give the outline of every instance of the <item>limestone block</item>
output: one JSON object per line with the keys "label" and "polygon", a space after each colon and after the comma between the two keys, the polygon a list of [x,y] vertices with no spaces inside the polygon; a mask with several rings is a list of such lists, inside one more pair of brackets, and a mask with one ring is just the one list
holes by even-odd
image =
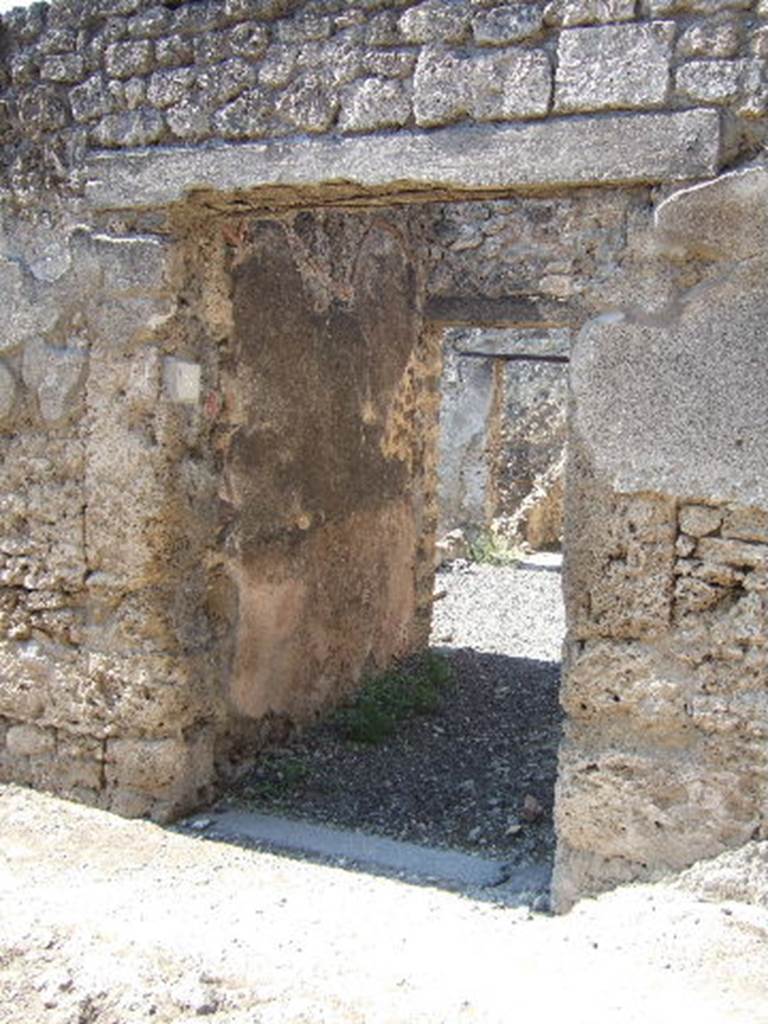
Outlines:
{"label": "limestone block", "polygon": [[175,34],[158,40],[155,45],[155,62],[160,67],[176,67],[192,63],[194,57],[193,40]]}
{"label": "limestone block", "polygon": [[461,42],[466,33],[469,25],[469,11],[466,3],[461,0],[425,0],[427,1],[410,8],[399,18],[399,28],[405,41],[412,43],[447,42]]}
{"label": "limestone block", "polygon": [[26,343],[22,359],[22,378],[27,388],[35,394],[43,421],[49,425],[56,424],[70,413],[83,379],[87,361],[87,353],[81,348],[52,348],[37,340]]}
{"label": "limestone block", "polygon": [[170,401],[179,404],[198,405],[200,400],[201,380],[201,364],[176,358],[170,357],[164,360],[163,373],[165,392]]}
{"label": "limestone block", "polygon": [[477,121],[507,120],[543,116],[548,110],[551,88],[551,69],[548,57],[543,51],[508,49],[495,53],[464,58],[457,54],[437,49],[425,48],[418,61],[414,82],[414,110],[417,123],[423,125],[446,123],[467,115]]}
{"label": "limestone block", "polygon": [[474,39],[477,44],[498,46],[518,42],[536,35],[543,30],[543,7],[534,3],[520,4],[516,3],[496,7],[478,12],[472,19],[472,28]]}
{"label": "limestone block", "polygon": [[92,75],[81,84],[71,89],[69,96],[74,120],[79,123],[92,121],[111,113],[115,111],[115,101],[107,86],[102,74],[98,73]]}
{"label": "limestone block", "polygon": [[8,730],[6,736],[6,748],[9,754],[16,756],[22,756],[37,757],[52,753],[56,745],[54,736],[51,731],[29,724],[12,725]]}
{"label": "limestone block", "polygon": [[173,287],[174,251],[173,244],[158,235],[111,235],[95,234],[81,236],[85,251],[94,256],[103,275],[103,286],[113,295],[145,297],[167,292]]}
{"label": "limestone block", "polygon": [[110,76],[120,79],[126,79],[138,75],[145,74],[153,70],[153,60],[154,54],[153,45],[149,40],[128,42],[116,42],[107,47],[105,58],[106,70]]}
{"label": "limestone block", "polygon": [[134,791],[150,795],[157,799],[170,798],[181,802],[197,796],[199,790],[210,782],[213,776],[213,736],[206,732],[198,732],[191,740],[183,740],[174,738],[152,739],[115,739],[107,741],[106,754],[106,782],[112,789]]}
{"label": "limestone block", "polygon": [[558,0],[547,7],[547,20],[552,23],[561,25],[565,28],[584,25],[603,24],[617,22],[632,21],[635,16],[635,0]]}
{"label": "limestone block", "polygon": [[710,537],[703,537],[697,542],[696,553],[697,557],[707,560],[737,566],[745,566],[757,568],[768,566],[768,546],[751,542],[728,538]]}
{"label": "limestone block", "polygon": [[722,175],[710,182],[677,191],[659,205],[655,213],[655,224],[661,239],[674,248],[681,248],[693,255],[731,259],[748,259],[764,251],[768,245],[768,214],[765,209],[768,198],[768,171],[760,166]]}
{"label": "limestone block", "polygon": [[283,87],[289,82],[297,66],[298,47],[272,44],[269,48],[259,67],[258,74],[259,83],[267,88],[274,89]]}
{"label": "limestone block", "polygon": [[365,78],[351,85],[342,94],[339,128],[343,131],[370,131],[384,128],[401,126],[407,123],[411,114],[411,102],[408,90],[400,81],[377,78]]}
{"label": "limestone block", "polygon": [[54,302],[50,302],[50,296],[34,286],[31,275],[26,273],[18,261],[0,257],[0,301],[6,313],[3,324],[0,328],[0,351],[16,348],[29,339],[43,334],[52,328],[58,315]]}
{"label": "limestone block", "polygon": [[699,102],[725,103],[731,101],[738,95],[744,67],[743,62],[731,60],[696,60],[687,62],[676,69],[675,82],[677,90],[686,97]]}
{"label": "limestone block", "polygon": [[211,118],[209,113],[201,104],[198,97],[190,97],[173,106],[165,112],[165,119],[168,127],[173,134],[180,139],[187,141],[199,141],[210,136]]}
{"label": "limestone block", "polygon": [[659,106],[665,102],[669,83],[669,71],[675,26],[673,22],[655,22],[651,24],[628,24],[591,28],[568,29],[561,33],[558,45],[558,63],[555,86],[555,110],[560,111],[583,111],[616,108],[628,109]]}
{"label": "limestone block", "polygon": [[276,103],[276,112],[285,121],[300,130],[312,133],[324,132],[330,129],[338,112],[339,104],[338,96],[328,90],[319,74],[315,72],[307,72],[289,85],[280,95]]}
{"label": "limestone block", "polygon": [[214,131],[223,138],[256,138],[266,134],[272,110],[267,94],[264,90],[257,88],[249,89],[214,113],[212,120]]}
{"label": "limestone block", "polygon": [[[606,316],[587,325],[575,343],[571,360],[571,385],[575,400],[575,428],[588,442],[595,466],[620,491],[647,490],[671,494],[692,494],[709,501],[736,501],[741,504],[768,505],[768,461],[764,374],[755,357],[767,313],[761,272],[747,263],[735,268],[728,280],[713,281],[704,293],[694,294],[679,317],[674,313],[664,325],[622,315]],[[754,224],[745,224],[744,237],[733,239],[734,223],[728,220],[728,204],[713,209],[709,224],[694,199],[689,220],[680,219],[687,232],[694,222],[702,224],[702,238],[692,239],[693,245],[744,248],[766,227],[760,209],[755,210]],[[718,452],[714,452],[707,438],[719,437]],[[722,223],[723,234],[715,235]]]}
{"label": "limestone block", "polygon": [[84,66],[82,57],[76,54],[61,54],[47,57],[41,64],[40,75],[42,79],[58,83],[67,84],[77,83],[82,80],[84,72]]}
{"label": "limestone block", "polygon": [[5,363],[0,362],[0,419],[6,419],[11,413],[15,404],[17,386],[15,376]]}
{"label": "limestone block", "polygon": [[549,107],[552,73],[549,59],[544,51],[510,49],[498,54],[477,56],[468,62],[469,81],[471,86],[470,115],[476,121],[512,120],[546,115]]}
{"label": "limestone block", "polygon": [[151,105],[161,108],[169,107],[179,102],[188,94],[195,79],[193,68],[177,68],[157,71],[149,78],[148,99]]}
{"label": "limestone block", "polygon": [[[511,188],[524,186],[677,181],[712,176],[720,166],[720,119],[715,110],[683,111],[546,120],[536,124],[462,127],[429,132],[397,133],[370,136],[276,141],[231,146],[156,148],[144,152],[92,155],[84,169],[86,197],[96,209],[130,209],[163,206],[180,199],[192,188],[228,191],[278,185],[305,186],[344,181],[352,194],[364,188],[408,182],[408,189],[447,187],[458,189]],[[460,91],[461,103],[449,94],[447,105],[423,111],[428,121],[460,116],[465,100]],[[440,77],[439,88],[450,94],[456,79],[452,73]],[[453,61],[453,72],[459,73],[460,62]]]}
{"label": "limestone block", "polygon": [[465,62],[456,54],[443,48],[430,46],[423,49],[419,57],[414,76],[414,111],[416,123],[421,126],[447,124],[457,120],[467,113],[470,101],[470,91],[465,74]]}
{"label": "limestone block", "polygon": [[678,55],[685,57],[698,57],[721,58],[732,57],[737,54],[741,44],[743,33],[741,23],[735,16],[726,15],[694,24],[685,30],[679,38],[676,49]]}
{"label": "limestone block", "polygon": [[757,508],[735,508],[726,511],[722,529],[723,537],[768,543],[768,511]]}
{"label": "limestone block", "polygon": [[146,146],[159,141],[165,132],[165,124],[162,114],[149,108],[108,115],[98,122],[94,130],[94,137],[98,144],[107,148],[115,148],[139,146]]}
{"label": "limestone block", "polygon": [[722,520],[722,510],[716,507],[697,505],[684,505],[680,512],[679,519],[680,529],[693,537],[701,537],[716,532],[720,527]]}

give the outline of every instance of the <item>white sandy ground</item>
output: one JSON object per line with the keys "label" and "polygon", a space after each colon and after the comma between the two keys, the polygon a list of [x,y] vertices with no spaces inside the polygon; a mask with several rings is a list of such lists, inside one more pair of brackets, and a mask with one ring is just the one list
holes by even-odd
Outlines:
{"label": "white sandy ground", "polygon": [[236,1024],[451,1024],[531,1021],[576,1024],[728,1024],[768,1022],[768,843],[726,856],[686,875],[682,882],[630,887],[582,904],[558,919],[501,908],[428,888],[188,838],[142,822],[131,822],[13,787],[0,787],[0,1021],[16,1024],[131,1024],[135,1021],[209,1021]]}

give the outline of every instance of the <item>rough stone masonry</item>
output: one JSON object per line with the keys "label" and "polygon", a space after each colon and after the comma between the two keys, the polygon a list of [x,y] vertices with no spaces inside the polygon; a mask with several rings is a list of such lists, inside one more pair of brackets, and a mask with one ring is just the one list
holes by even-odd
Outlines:
{"label": "rough stone masonry", "polygon": [[547,340],[561,332],[572,338],[566,485],[567,664],[562,695],[568,715],[557,796],[557,905],[633,877],[652,877],[768,832],[768,658],[765,608],[768,566],[768,362],[763,358],[768,180],[763,161],[767,119],[768,5],[747,0],[554,0],[549,4],[446,0],[190,0],[155,4],[132,0],[60,0],[4,14],[0,33],[0,284],[5,314],[0,332],[1,519],[0,534],[0,774],[123,813],[165,819],[203,800],[233,761],[333,702],[366,672],[424,644],[429,623],[441,363],[447,337],[481,328]]}

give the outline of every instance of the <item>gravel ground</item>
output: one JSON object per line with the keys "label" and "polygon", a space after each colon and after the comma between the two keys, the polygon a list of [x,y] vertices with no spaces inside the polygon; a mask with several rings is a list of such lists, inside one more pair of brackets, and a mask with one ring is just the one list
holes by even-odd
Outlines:
{"label": "gravel ground", "polygon": [[412,718],[400,724],[395,735],[376,746],[344,740],[333,721],[325,721],[259,762],[222,802],[344,826],[421,843],[488,853],[516,867],[549,861],[554,851],[552,809],[560,719],[558,702],[559,654],[564,626],[559,572],[456,563],[437,574],[436,592],[445,594],[435,605],[433,643],[449,660],[455,676],[436,713]]}
{"label": "gravel ground", "polygon": [[685,873],[677,882],[629,887],[582,903],[560,919],[476,902],[463,896],[352,871],[209,842],[8,786],[0,786],[0,1024],[189,1024],[200,1019],[215,1024],[508,1024],[519,1019],[572,1024],[768,1024],[768,843],[754,844]]}

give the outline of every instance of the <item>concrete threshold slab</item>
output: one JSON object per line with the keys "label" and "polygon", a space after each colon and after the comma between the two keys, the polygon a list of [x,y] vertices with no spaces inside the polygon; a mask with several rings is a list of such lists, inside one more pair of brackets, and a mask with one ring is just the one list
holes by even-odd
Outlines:
{"label": "concrete threshold slab", "polygon": [[203,819],[191,820],[185,824],[194,830],[205,824],[204,832],[210,839],[249,840],[270,849],[333,861],[398,875],[409,879],[467,889],[503,888],[506,903],[518,892],[522,903],[548,890],[550,870],[545,864],[516,869],[502,862],[466,853],[429,847],[360,832],[250,811],[228,810],[209,814]]}

